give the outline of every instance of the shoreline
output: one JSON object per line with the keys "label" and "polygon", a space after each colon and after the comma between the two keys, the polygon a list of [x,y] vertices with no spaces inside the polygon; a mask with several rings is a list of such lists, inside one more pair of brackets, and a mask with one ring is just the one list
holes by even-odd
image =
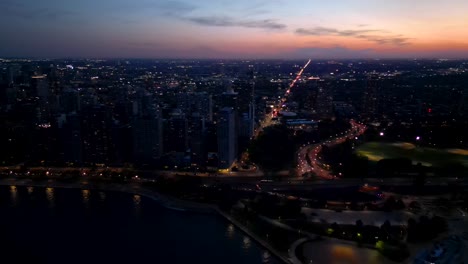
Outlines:
{"label": "shoreline", "polygon": [[206,204],[182,200],[162,194],[153,190],[145,189],[141,187],[133,188],[131,186],[118,184],[88,184],[84,185],[79,183],[59,183],[55,181],[53,182],[36,182],[29,180],[13,181],[6,179],[0,179],[0,186],[15,186],[51,188],[76,189],[84,189],[108,191],[121,192],[132,194],[140,195],[150,199],[156,202],[165,208],[171,210],[196,213],[211,213],[216,214],[222,217],[258,243],[262,247],[267,250],[278,259],[284,263],[292,263],[292,261],[273,248],[265,241],[236,220],[218,208],[216,205]]}

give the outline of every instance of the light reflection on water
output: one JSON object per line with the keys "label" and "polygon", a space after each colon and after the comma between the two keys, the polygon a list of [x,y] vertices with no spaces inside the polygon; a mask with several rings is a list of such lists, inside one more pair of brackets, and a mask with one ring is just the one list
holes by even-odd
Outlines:
{"label": "light reflection on water", "polygon": [[[242,238],[242,250],[243,248],[245,254],[247,254],[251,251],[253,247],[255,247],[254,243],[250,237],[245,235]],[[237,230],[236,230],[235,226],[231,223],[229,223],[226,228],[225,237],[231,240],[237,240],[238,238],[236,235]],[[268,250],[263,250],[261,254],[261,263],[276,263],[274,259]]]}
{"label": "light reflection on water", "polygon": [[82,192],[82,199],[83,203],[87,209],[89,207],[90,191],[86,189],[83,189]]}
{"label": "light reflection on water", "polygon": [[244,236],[243,241],[243,249],[247,251],[249,250],[252,245],[250,238],[248,236]]}
{"label": "light reflection on water", "polygon": [[51,207],[51,208],[55,206],[55,201],[54,188],[49,187],[47,188],[46,189],[46,197],[49,203],[49,207]]}
{"label": "light reflection on water", "polygon": [[140,213],[141,205],[140,206],[141,200],[141,196],[136,194],[134,195],[133,196],[134,207],[137,215],[141,214]]}
{"label": "light reflection on water", "polygon": [[106,194],[104,192],[100,191],[99,193],[100,201],[103,202],[104,202],[106,198]]}
{"label": "light reflection on water", "polygon": [[386,259],[376,250],[358,247],[352,244],[343,243],[335,241],[325,240],[326,241],[312,242],[308,242],[303,245],[303,249],[306,260],[312,263],[334,263],[357,264],[363,263],[374,264],[380,264],[391,263]]}
{"label": "light reflection on water", "polygon": [[262,263],[271,263],[271,255],[269,251],[265,250],[264,252],[263,250],[262,259]]}
{"label": "light reflection on water", "polygon": [[[50,187],[46,188],[38,187],[21,187],[11,186],[7,189],[5,186],[6,197],[10,196],[10,204],[17,206],[29,203],[40,204],[45,208],[49,207],[54,212],[58,212],[49,215],[55,217],[62,217],[67,215],[67,210],[59,210],[64,204],[60,202],[63,199],[67,200],[74,197],[74,202],[81,203],[87,208],[102,208],[114,201],[113,194],[100,191],[82,190],[64,191],[55,189]],[[279,263],[266,249],[259,249],[257,244],[249,237],[243,234],[231,223],[223,222],[217,230],[220,232],[218,239],[223,238],[223,233],[226,240],[231,240],[226,245],[237,247],[238,250],[243,251],[240,255],[244,256],[243,258],[248,258],[256,259],[257,263]],[[144,203],[145,209],[147,205],[144,200],[145,198],[137,194],[125,196],[125,199],[137,210],[133,211],[138,214],[139,221],[145,218],[145,210],[140,211]],[[21,195],[28,195],[32,199],[22,199]],[[94,192],[93,197],[91,197],[91,192]],[[17,210],[10,207],[12,211]],[[106,201],[104,205],[100,203]],[[95,212],[93,210],[87,212]],[[245,262],[237,262],[240,263],[247,263]],[[27,193],[23,190],[27,190]]]}
{"label": "light reflection on water", "polygon": [[12,206],[16,206],[17,204],[17,197],[18,195],[16,186],[10,186],[10,192],[11,200],[11,204]]}
{"label": "light reflection on water", "polygon": [[332,255],[335,261],[352,264],[359,264],[359,262],[357,254],[353,250],[351,247],[344,245],[333,245],[332,248]]}
{"label": "light reflection on water", "polygon": [[229,224],[227,227],[226,233],[226,237],[230,239],[232,239],[234,235],[235,231],[234,225],[233,224]]}
{"label": "light reflection on water", "polygon": [[135,206],[139,206],[141,202],[141,196],[136,194],[133,196],[133,199]]}

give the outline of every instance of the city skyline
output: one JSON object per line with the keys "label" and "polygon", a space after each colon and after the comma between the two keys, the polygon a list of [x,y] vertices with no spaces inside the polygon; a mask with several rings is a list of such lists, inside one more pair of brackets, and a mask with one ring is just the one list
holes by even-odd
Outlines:
{"label": "city skyline", "polygon": [[20,0],[0,2],[0,32],[3,40],[0,44],[0,56],[15,57],[45,57],[60,58],[64,57],[123,58],[230,58],[276,59],[316,58],[320,59],[377,58],[468,58],[468,33],[465,29],[468,24],[463,11],[468,9],[468,3],[460,0],[438,1],[409,1],[397,0],[389,2],[364,0],[319,2],[315,1],[225,1],[143,1],[90,1],[68,2],[51,0],[41,1]]}

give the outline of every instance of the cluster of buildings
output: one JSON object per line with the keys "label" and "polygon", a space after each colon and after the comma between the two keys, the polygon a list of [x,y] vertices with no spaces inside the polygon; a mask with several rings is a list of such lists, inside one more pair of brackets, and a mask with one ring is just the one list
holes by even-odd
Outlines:
{"label": "cluster of buildings", "polygon": [[[457,67],[456,61],[443,65],[437,62],[398,61],[394,62],[370,61],[364,62],[352,61],[342,62],[328,61],[314,62],[295,85],[293,92],[285,97],[285,92],[294,76],[301,68],[302,62],[288,61],[213,61],[95,60],[42,60],[0,59],[0,134],[2,149],[0,164],[16,164],[27,161],[33,164],[120,165],[157,166],[166,168],[185,167],[229,169],[247,147],[260,122],[266,114],[274,114],[274,121],[296,130],[314,130],[322,119],[353,118],[375,122],[386,120],[397,120],[410,123],[417,117],[462,117],[468,114],[467,80],[464,68]],[[274,112],[277,105],[282,105],[282,111]]]}
{"label": "cluster of buildings", "polygon": [[76,63],[60,61],[15,61],[4,62],[0,72],[2,127],[2,137],[7,143],[2,162],[7,165],[27,161],[33,164],[97,165],[101,166],[134,164],[140,166],[172,168],[185,167],[204,168],[209,167],[223,169],[230,168],[252,136],[255,128],[256,117],[253,71],[248,68],[237,76],[228,78],[223,72],[205,77],[204,73],[188,75],[187,71],[195,71],[190,67],[178,68],[182,63],[145,63],[134,65],[130,62],[82,61]]}

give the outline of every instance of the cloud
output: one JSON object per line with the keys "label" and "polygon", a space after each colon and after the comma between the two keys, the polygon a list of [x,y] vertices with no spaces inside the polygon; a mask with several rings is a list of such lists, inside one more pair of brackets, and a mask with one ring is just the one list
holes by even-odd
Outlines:
{"label": "cloud", "polygon": [[400,46],[409,44],[409,42],[410,38],[403,37],[402,35],[394,36],[385,37],[387,36],[366,35],[358,35],[357,38],[366,39],[366,40],[375,42],[379,44],[389,44],[396,45]]}
{"label": "cloud", "polygon": [[373,58],[378,58],[379,56],[375,50],[371,49],[351,49],[341,46],[335,46],[330,48],[314,47],[299,48],[285,54],[287,57],[296,58],[304,58],[327,59],[350,59]]}
{"label": "cloud", "polygon": [[[286,25],[278,22],[274,19],[258,19],[236,18],[228,16],[219,15],[207,16],[190,16],[190,13],[200,8],[198,6],[183,2],[177,1],[166,1],[157,4],[155,7],[164,15],[173,17],[199,25],[205,26],[224,27],[262,28],[265,29],[283,29],[287,27]],[[245,16],[251,16],[268,12],[257,8],[263,7],[265,3],[261,3],[252,6],[248,10],[244,10],[243,12]]]}
{"label": "cloud", "polygon": [[382,30],[365,29],[349,30],[339,30],[334,28],[320,27],[313,27],[315,28],[308,29],[302,28],[298,28],[296,31],[297,34],[304,35],[327,35],[348,36],[355,36],[368,33],[382,32],[386,32]]}
{"label": "cloud", "polygon": [[[400,46],[409,44],[409,39],[401,35],[388,35],[389,31],[378,29],[361,29],[340,30],[335,28],[321,27],[316,27],[312,28],[300,28],[296,29],[295,33],[301,35],[324,36],[332,36],[353,37],[363,39],[374,42],[380,44],[387,44],[396,45]],[[359,25],[360,28],[364,27],[366,25]],[[384,35],[375,35],[380,33]]]}
{"label": "cloud", "polygon": [[283,29],[287,27],[285,24],[279,23],[275,20],[271,19],[255,20],[251,19],[245,20],[241,20],[229,17],[223,16],[209,16],[205,17],[190,17],[186,18],[186,20],[196,24],[205,26],[228,27],[237,27],[252,28],[275,29]]}
{"label": "cloud", "polygon": [[253,16],[262,15],[270,13],[269,6],[272,4],[273,0],[269,0],[265,1],[254,1],[249,4],[238,10],[237,11],[245,17]]}
{"label": "cloud", "polygon": [[166,1],[164,2],[158,3],[155,7],[161,11],[164,15],[173,16],[179,16],[183,14],[189,13],[198,8],[197,6],[189,3],[177,1]]}
{"label": "cloud", "polygon": [[0,15],[5,16],[14,17],[27,20],[45,19],[48,20],[56,20],[73,15],[76,15],[77,13],[73,11],[63,10],[56,10],[48,8],[32,8],[25,4],[16,2],[8,1],[0,1]]}

